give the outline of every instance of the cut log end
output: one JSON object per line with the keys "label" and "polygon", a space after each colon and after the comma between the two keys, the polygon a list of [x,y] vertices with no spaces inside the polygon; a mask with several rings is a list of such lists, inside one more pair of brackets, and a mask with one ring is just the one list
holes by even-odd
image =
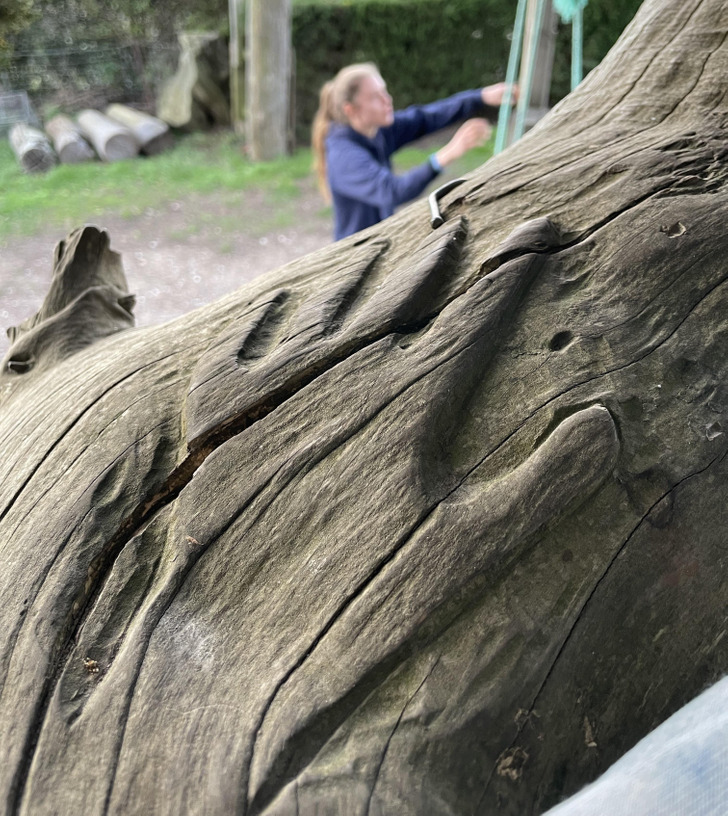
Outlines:
{"label": "cut log end", "polygon": [[31,173],[44,172],[52,168],[56,163],[55,157],[48,150],[41,147],[33,147],[26,151],[20,159],[21,165],[26,172]]}
{"label": "cut log end", "polygon": [[105,145],[105,160],[110,162],[133,158],[139,153],[139,148],[134,138],[124,133],[120,133],[109,138]]}
{"label": "cut log end", "polygon": [[12,128],[9,134],[9,140],[13,151],[20,165],[25,172],[33,173],[46,171],[56,164],[56,156],[49,142],[42,132],[24,123],[19,123]]}

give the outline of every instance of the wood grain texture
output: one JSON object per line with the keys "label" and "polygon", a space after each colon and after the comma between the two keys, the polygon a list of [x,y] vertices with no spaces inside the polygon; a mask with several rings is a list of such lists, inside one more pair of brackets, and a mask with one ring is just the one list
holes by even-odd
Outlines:
{"label": "wood grain texture", "polygon": [[[263,277],[214,304],[161,327],[129,329],[131,305],[119,261],[104,234],[87,227],[58,248],[54,285],[38,316],[17,329],[0,376],[0,782],[4,812],[28,814],[537,814],[586,783],[728,668],[725,637],[728,359],[726,264],[728,13],[720,0],[648,0],[605,63],[519,143],[483,166],[440,202],[447,223],[432,232],[426,202],[417,202],[388,221]],[[68,312],[69,305],[104,285],[113,288],[127,315],[111,332],[106,312]]]}

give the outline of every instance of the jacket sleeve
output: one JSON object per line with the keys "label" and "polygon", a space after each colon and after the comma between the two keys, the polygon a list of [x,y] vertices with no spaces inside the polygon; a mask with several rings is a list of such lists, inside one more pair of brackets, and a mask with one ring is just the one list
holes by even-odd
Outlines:
{"label": "jacket sleeve", "polygon": [[384,130],[389,149],[393,152],[408,143],[454,123],[476,116],[484,116],[493,122],[497,120],[498,108],[483,103],[480,89],[458,93],[445,99],[424,105],[417,105],[395,112],[394,123]]}
{"label": "jacket sleeve", "polygon": [[333,192],[378,208],[384,212],[391,213],[394,208],[411,200],[420,194],[437,175],[429,162],[425,162],[400,175],[394,174],[390,168],[378,163],[372,155],[363,147],[354,143],[338,141],[330,145],[327,157],[329,183]]}

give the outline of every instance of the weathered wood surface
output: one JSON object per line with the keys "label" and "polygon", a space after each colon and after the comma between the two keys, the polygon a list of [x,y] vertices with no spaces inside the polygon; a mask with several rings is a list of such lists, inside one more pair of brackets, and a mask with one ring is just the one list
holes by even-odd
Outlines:
{"label": "weathered wood surface", "polygon": [[158,118],[122,104],[115,103],[108,106],[105,111],[106,116],[113,120],[118,122],[131,130],[142,152],[147,155],[156,155],[170,148],[175,141],[168,125]]}
{"label": "weathered wood surface", "polygon": [[19,163],[23,170],[30,173],[47,171],[56,164],[56,156],[48,140],[43,132],[25,123],[16,123],[10,130],[8,136],[11,147]]}
{"label": "weathered wood surface", "polygon": [[61,163],[68,164],[74,164],[95,159],[96,155],[91,146],[83,136],[77,124],[69,117],[63,114],[58,114],[46,122],[45,131],[51,139],[55,150]]}
{"label": "weathered wood surface", "polygon": [[211,125],[227,125],[231,122],[227,90],[229,79],[229,65],[227,48],[218,35],[206,33],[187,33],[179,35],[180,53],[177,71],[162,87],[157,104],[157,116],[174,128],[191,131],[208,129]]}
{"label": "weathered wood surface", "polygon": [[128,323],[130,306],[119,268],[94,228],[75,235],[60,249],[55,266],[66,270],[30,331],[17,331],[0,378],[0,687],[0,784],[7,813],[404,814],[537,814],[593,777],[727,669],[725,536],[728,489],[728,359],[726,259],[728,14],[721,0],[648,0],[612,55],[518,144],[486,164],[442,200],[446,224],[432,232],[426,202],[415,203],[389,221],[267,275],[217,303],[167,325],[92,339]]}
{"label": "weathered wood surface", "polygon": [[77,121],[82,133],[93,146],[97,154],[103,161],[112,162],[132,158],[138,155],[140,147],[131,130],[125,126],[94,109],[87,109],[80,112],[77,116]]}

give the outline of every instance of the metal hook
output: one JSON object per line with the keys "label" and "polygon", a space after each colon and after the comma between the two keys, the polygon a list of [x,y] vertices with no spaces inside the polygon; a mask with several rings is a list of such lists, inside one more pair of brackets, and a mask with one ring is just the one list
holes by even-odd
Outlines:
{"label": "metal hook", "polygon": [[434,230],[443,224],[445,220],[440,212],[438,202],[448,192],[467,180],[463,178],[459,178],[450,181],[444,184],[430,194],[428,199],[431,215],[431,225]]}

